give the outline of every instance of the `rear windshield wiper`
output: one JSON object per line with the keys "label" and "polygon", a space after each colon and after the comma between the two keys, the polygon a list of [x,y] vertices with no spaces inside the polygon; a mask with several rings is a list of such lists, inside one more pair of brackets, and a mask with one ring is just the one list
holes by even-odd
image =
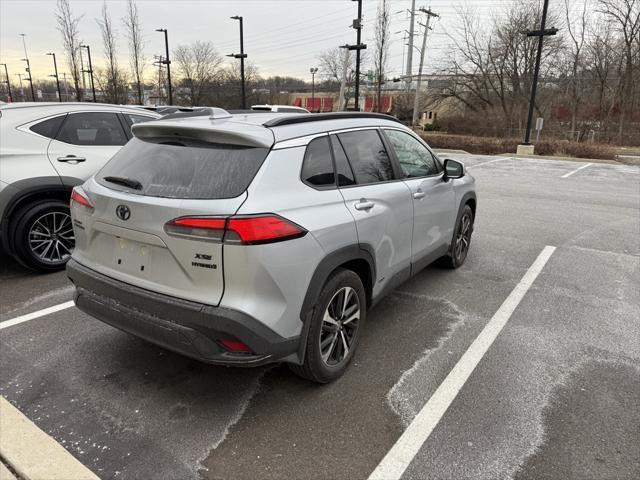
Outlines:
{"label": "rear windshield wiper", "polygon": [[136,190],[142,190],[142,184],[138,181],[134,179],[130,179],[125,177],[113,176],[107,176],[102,178],[103,180],[111,183],[119,184]]}

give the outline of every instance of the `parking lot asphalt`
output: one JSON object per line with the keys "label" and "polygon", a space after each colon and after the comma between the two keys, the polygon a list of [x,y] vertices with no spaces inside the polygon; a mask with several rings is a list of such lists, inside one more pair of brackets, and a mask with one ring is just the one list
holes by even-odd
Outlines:
{"label": "parking lot asphalt", "polygon": [[[581,165],[575,162],[464,155],[449,155],[464,162],[476,178],[479,201],[474,235],[467,263],[455,272],[432,265],[396,290],[370,312],[357,356],[345,376],[333,384],[319,387],[297,379],[285,366],[239,369],[207,366],[148,344],[109,327],[71,308],[0,330],[0,393],[101,478],[239,478],[368,478],[509,295],[546,245],[557,247],[503,329],[401,476],[405,479],[637,479],[640,472],[640,168],[605,164]],[[36,276],[1,256],[0,322],[70,300],[73,293],[63,273]]]}

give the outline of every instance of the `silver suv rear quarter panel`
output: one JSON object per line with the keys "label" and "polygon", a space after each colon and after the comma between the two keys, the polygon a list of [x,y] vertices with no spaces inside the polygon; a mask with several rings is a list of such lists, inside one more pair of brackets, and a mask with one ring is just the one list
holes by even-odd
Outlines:
{"label": "silver suv rear quarter panel", "polygon": [[302,327],[300,314],[305,296],[315,269],[326,255],[345,246],[357,244],[357,236],[353,218],[344,205],[344,200],[337,189],[317,190],[299,180],[305,146],[271,151],[248,190],[248,197],[239,210],[237,214],[275,213],[299,225],[308,231],[305,236],[297,239],[264,245],[246,246],[224,245],[225,292],[220,306],[241,310],[257,318],[283,337],[290,337],[300,334]]}

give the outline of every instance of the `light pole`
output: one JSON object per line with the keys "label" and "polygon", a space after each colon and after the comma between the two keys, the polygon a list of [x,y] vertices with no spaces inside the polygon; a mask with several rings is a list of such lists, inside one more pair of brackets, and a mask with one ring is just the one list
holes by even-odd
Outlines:
{"label": "light pole", "polygon": [[8,98],[9,102],[13,102],[13,100],[10,83],[7,65],[5,62],[4,64],[0,64],[1,65],[3,65],[5,70],[6,82],[8,90]]}
{"label": "light pole", "polygon": [[25,61],[27,65],[26,71],[28,72],[29,76],[30,87],[33,101],[35,102],[36,100],[32,77],[30,66],[30,64],[27,53],[25,37],[26,37],[26,34],[22,33],[21,32],[20,36],[22,36],[25,58],[21,61]]}
{"label": "light pole", "polygon": [[169,101],[168,105],[173,105],[172,89],[170,69],[170,65],[171,63],[169,54],[168,35],[168,30],[164,28],[160,28],[155,30],[158,32],[164,33],[165,41],[165,58],[162,62],[162,64],[166,65],[167,70],[167,74],[168,92]]}
{"label": "light pole", "polygon": [[315,75],[318,71],[318,67],[313,67],[309,69],[312,76],[312,103],[311,101],[312,107],[312,113],[315,107]]}
{"label": "light pole", "polygon": [[240,35],[240,54],[228,54],[227,57],[231,57],[233,58],[240,59],[241,63],[241,95],[242,99],[241,103],[241,107],[244,111],[246,108],[245,76],[244,59],[248,57],[244,52],[243,29],[243,16],[234,16],[229,18],[239,21]]}
{"label": "light pole", "polygon": [[91,57],[90,52],[90,46],[88,45],[81,45],[80,48],[86,48],[88,57],[89,69],[84,72],[89,73],[92,92],[93,100],[94,103],[97,103],[94,82],[94,77],[93,73]]}
{"label": "light pole", "polygon": [[57,89],[59,102],[62,102],[62,99],[60,85],[57,66],[56,58],[55,53],[51,52],[50,52],[45,55],[49,55],[53,57],[54,68],[55,74],[49,76],[55,77],[57,86]]}

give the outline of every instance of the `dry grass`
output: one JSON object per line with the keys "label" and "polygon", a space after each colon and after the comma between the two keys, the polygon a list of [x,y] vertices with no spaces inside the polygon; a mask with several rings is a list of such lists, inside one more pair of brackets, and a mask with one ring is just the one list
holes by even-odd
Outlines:
{"label": "dry grass", "polygon": [[[521,140],[516,138],[481,137],[466,135],[455,135],[427,132],[418,132],[433,148],[448,149],[458,149],[477,154],[494,154],[515,153]],[[535,143],[535,152],[539,155],[547,155],[582,158],[614,160],[616,153],[614,148],[608,145],[566,141],[562,140],[547,140]]]}

